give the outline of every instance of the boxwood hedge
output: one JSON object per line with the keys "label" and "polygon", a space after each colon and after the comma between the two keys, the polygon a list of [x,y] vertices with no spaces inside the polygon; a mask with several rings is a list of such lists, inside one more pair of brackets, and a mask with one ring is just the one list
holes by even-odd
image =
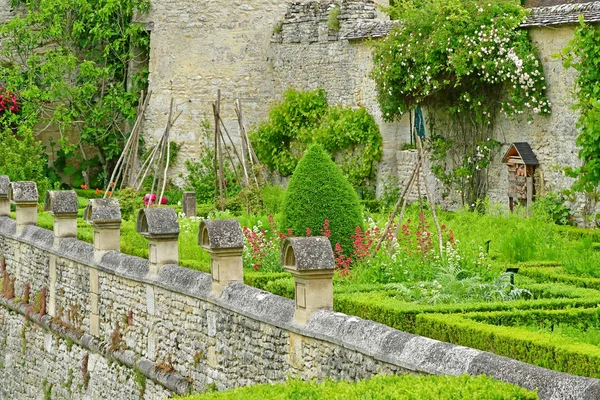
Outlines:
{"label": "boxwood hedge", "polygon": [[537,394],[507,383],[497,381],[485,376],[474,377],[466,376],[455,377],[443,376],[420,376],[404,375],[402,376],[380,376],[354,383],[343,381],[326,380],[320,383],[291,380],[281,384],[266,384],[189,397],[185,400],[289,400],[330,400],[334,399],[353,400],[383,399],[390,400],[460,400],[464,399],[479,400],[531,400],[538,399]]}

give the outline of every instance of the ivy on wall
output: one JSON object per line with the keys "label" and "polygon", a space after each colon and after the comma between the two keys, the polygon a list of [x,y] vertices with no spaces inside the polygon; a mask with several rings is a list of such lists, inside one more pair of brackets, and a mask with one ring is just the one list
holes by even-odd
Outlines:
{"label": "ivy on wall", "polygon": [[262,123],[250,135],[257,157],[272,170],[286,176],[291,175],[308,146],[313,143],[321,144],[326,151],[333,156],[340,166],[344,174],[355,188],[363,188],[373,186],[372,181],[376,174],[376,165],[382,155],[382,140],[378,126],[373,118],[364,108],[354,109],[328,105],[326,93],[323,89],[305,92],[289,88],[284,94],[283,102],[273,105],[270,111],[268,120]]}
{"label": "ivy on wall", "polygon": [[[508,116],[519,116],[527,112],[544,115],[551,113],[550,104],[544,93],[546,88],[542,66],[525,30],[518,28],[526,17],[526,12],[518,2],[510,0],[491,1],[471,0],[435,0],[397,2],[389,10],[392,17],[400,22],[387,38],[375,45],[373,77],[377,85],[378,99],[384,118],[389,121],[398,120],[408,111],[426,105],[438,150],[436,174],[448,186],[461,192],[464,202],[472,203],[485,195],[487,178],[486,169],[498,143],[493,140],[493,125],[499,111]],[[432,121],[440,109],[449,119]]]}
{"label": "ivy on wall", "polygon": [[573,68],[578,72],[575,82],[574,94],[576,101],[575,105],[580,113],[580,117],[577,126],[580,130],[577,140],[577,144],[580,148],[579,157],[583,162],[583,166],[576,168],[567,168],[568,175],[577,178],[573,188],[578,191],[593,192],[600,183],[600,34],[596,27],[586,24],[583,20],[583,16],[580,16],[580,25],[574,32],[574,37],[562,52],[564,67]]}

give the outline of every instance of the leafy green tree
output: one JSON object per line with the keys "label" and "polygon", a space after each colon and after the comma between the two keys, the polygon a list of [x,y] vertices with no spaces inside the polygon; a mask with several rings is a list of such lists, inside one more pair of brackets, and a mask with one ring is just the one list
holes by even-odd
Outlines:
{"label": "leafy green tree", "polygon": [[[135,63],[142,63],[148,52],[149,39],[143,26],[134,22],[134,16],[147,10],[150,2],[143,0],[12,0],[13,6],[18,6],[20,11],[15,18],[0,26],[0,87],[17,96],[20,111],[4,118],[4,123],[17,129],[56,126],[61,135],[57,144],[70,165],[82,163],[84,169],[94,164],[101,164],[105,175],[112,162],[121,154],[128,124],[135,116],[141,82],[145,82],[144,71],[134,78],[130,67]],[[60,172],[74,173],[71,169]]]}
{"label": "leafy green tree", "polygon": [[293,234],[297,236],[306,236],[308,227],[312,235],[320,235],[325,221],[328,220],[331,233],[330,239],[333,246],[339,243],[346,255],[352,254],[353,242],[351,237],[355,232],[357,226],[364,226],[358,196],[337,165],[331,160],[330,156],[321,145],[316,144],[311,146],[298,164],[288,186],[283,206],[283,228],[292,230]]}
{"label": "leafy green tree", "polygon": [[31,129],[22,128],[15,134],[9,129],[0,130],[0,171],[0,175],[8,175],[12,181],[35,181],[38,185],[38,192],[43,196],[45,192],[49,187],[49,183],[46,174],[47,159],[42,144],[34,138]]}

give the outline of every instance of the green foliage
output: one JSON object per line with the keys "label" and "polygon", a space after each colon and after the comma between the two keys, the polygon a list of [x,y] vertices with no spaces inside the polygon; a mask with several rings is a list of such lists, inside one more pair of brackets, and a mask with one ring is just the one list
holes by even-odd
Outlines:
{"label": "green foliage", "polygon": [[106,177],[106,170],[121,153],[125,137],[123,133],[126,124],[135,118],[140,86],[147,71],[142,71],[132,81],[128,75],[131,62],[143,64],[148,53],[149,38],[143,26],[133,22],[134,13],[143,13],[150,7],[147,0],[127,0],[118,2],[107,0],[44,0],[18,1],[23,12],[0,26],[1,47],[0,52],[3,62],[0,66],[0,86],[16,95],[19,106],[19,113],[5,113],[1,117],[0,125],[22,128],[32,128],[39,123],[57,126],[61,134],[57,144],[61,151],[55,167],[63,174],[80,176],[81,172],[101,163],[103,170],[100,175]]}
{"label": "green foliage", "polygon": [[260,193],[263,209],[264,214],[274,215],[280,213],[283,203],[285,196],[285,190],[277,185],[273,185],[267,184],[261,188]]}
{"label": "green foliage", "polygon": [[134,190],[130,188],[125,188],[118,191],[116,195],[119,201],[119,206],[120,204],[122,218],[125,220],[136,221],[137,219],[137,214],[138,210],[144,207],[144,203],[142,197],[139,193]]}
{"label": "green foliage", "polygon": [[2,130],[0,123],[0,155],[0,175],[8,175],[12,181],[35,181],[38,186],[38,192],[43,197],[45,193],[49,188],[49,182],[46,176],[46,166],[47,160],[41,142],[37,141],[33,136],[32,129],[25,127],[20,128],[15,134],[9,129]]}
{"label": "green foliage", "polygon": [[283,208],[283,223],[284,231],[291,228],[294,235],[305,236],[307,227],[311,230],[315,236],[320,235],[325,220],[329,220],[330,238],[332,245],[340,244],[346,254],[350,254],[353,247],[353,242],[350,236],[354,233],[357,226],[362,227],[363,223],[358,197],[352,187],[344,177],[339,168],[330,158],[326,151],[319,145],[312,145],[299,163],[289,183],[287,190]]}
{"label": "green foliage", "polygon": [[565,225],[571,223],[571,211],[569,207],[565,205],[565,199],[559,194],[551,192],[543,196],[537,197],[533,205],[533,209],[535,213],[538,213],[559,225]]}
{"label": "green foliage", "polygon": [[570,176],[578,178],[574,185],[574,190],[592,192],[600,182],[600,73],[600,34],[595,26],[586,24],[580,15],[580,25],[574,32],[574,37],[562,51],[563,61],[565,68],[573,68],[578,72],[575,82],[574,96],[577,101],[575,107],[581,113],[577,126],[581,130],[576,143],[580,147],[579,157],[583,162],[583,166],[576,168],[567,168],[567,172]]}
{"label": "green foliage", "polygon": [[517,230],[511,235],[503,237],[500,240],[499,250],[502,255],[508,262],[512,263],[528,261],[532,260],[536,252],[536,230],[533,226],[528,229],[521,229]]}
{"label": "green foliage", "polygon": [[339,20],[340,8],[338,5],[334,5],[329,11],[328,15],[327,24],[327,25],[330,30],[338,32],[340,29],[340,24]]}
{"label": "green foliage", "polygon": [[391,9],[392,16],[402,21],[389,36],[377,45],[374,57],[376,67],[373,75],[377,85],[379,102],[386,120],[398,119],[408,110],[451,92],[454,102],[452,112],[474,111],[478,120],[488,122],[490,106],[498,100],[481,89],[504,85],[506,92],[501,108],[508,114],[519,113],[528,108],[540,114],[550,113],[549,103],[544,95],[545,87],[543,72],[534,47],[527,37],[527,32],[518,28],[527,13],[516,1],[506,0],[491,2],[475,0],[455,0],[447,1],[430,0],[402,2]]}
{"label": "green foliage", "polygon": [[550,105],[544,93],[546,88],[541,64],[536,55],[536,50],[527,37],[527,31],[519,28],[527,12],[514,0],[504,0],[491,2],[480,0],[437,0],[415,1],[400,1],[389,9],[392,17],[402,21],[387,37],[375,45],[373,74],[384,119],[390,121],[400,119],[404,113],[419,106],[427,106],[434,157],[433,171],[449,190],[460,190],[463,204],[472,204],[485,197],[487,179],[486,170],[493,152],[500,144],[492,140],[494,120],[500,109],[506,114],[518,116],[529,110],[536,114],[550,114]]}
{"label": "green foliage", "polygon": [[382,398],[393,400],[441,400],[460,399],[531,400],[538,399],[537,394],[516,386],[495,380],[486,376],[471,377],[467,375],[457,377],[443,376],[424,376],[402,375],[400,376],[377,376],[369,379],[356,382],[325,380],[320,383],[314,381],[308,382],[297,380],[292,380],[279,384],[268,384],[258,385],[221,392],[194,396],[185,399],[190,400],[231,400],[270,399],[277,400],[292,399],[315,400],[343,399],[352,400]]}
{"label": "green foliage", "polygon": [[[600,377],[600,347],[575,341],[564,337],[526,330],[515,327],[490,325],[471,319],[469,315],[449,314],[423,314],[417,316],[417,333],[439,340],[475,348],[486,351],[490,351],[538,366],[581,376]],[[563,318],[576,318],[581,315],[581,310],[565,310],[560,312]],[[536,314],[532,312],[520,312],[515,315],[522,319],[526,315]],[[501,314],[505,317],[509,314]]]}
{"label": "green foliage", "polygon": [[[460,303],[452,304],[417,304],[407,301],[388,290],[384,291],[380,290],[362,293],[356,292],[336,293],[334,304],[335,310],[349,315],[353,315],[379,322],[400,330],[417,334],[417,315],[433,313],[450,314],[480,311],[505,311],[517,309],[525,310],[530,309],[554,309],[584,307],[596,307],[600,299],[600,293],[596,292],[564,290],[559,289],[552,292],[551,297],[528,300],[523,299],[508,301]],[[539,294],[543,289],[537,288]],[[535,293],[535,289],[530,290]]]}
{"label": "green foliage", "polygon": [[[195,191],[198,203],[211,203],[216,204],[219,194],[219,187],[215,188],[216,183],[215,179],[214,160],[215,155],[214,146],[211,138],[212,134],[211,126],[208,120],[204,120],[201,125],[200,130],[201,130],[202,152],[198,160],[185,160],[185,165],[187,170],[187,174],[180,174],[180,178],[184,178],[184,190]],[[240,194],[241,188],[236,179],[235,173],[231,168],[228,163],[224,163],[224,189],[227,199],[237,201],[236,197]]]}
{"label": "green foliage", "polygon": [[284,101],[273,106],[269,113],[269,119],[250,134],[253,145],[259,159],[269,167],[285,176],[292,174],[301,156],[310,144],[319,143],[338,161],[345,175],[355,187],[369,186],[376,173],[376,164],[382,157],[382,140],[379,129],[372,116],[363,108],[354,110],[337,106],[328,106],[325,90],[320,89],[308,92],[302,92],[289,88],[284,94]]}

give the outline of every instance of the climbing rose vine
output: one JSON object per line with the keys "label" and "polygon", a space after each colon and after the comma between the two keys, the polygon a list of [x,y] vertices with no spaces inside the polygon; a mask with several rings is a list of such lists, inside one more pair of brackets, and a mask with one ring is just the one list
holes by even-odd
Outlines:
{"label": "climbing rose vine", "polygon": [[[429,101],[447,97],[450,91],[452,104],[449,110],[453,113],[472,111],[477,120],[491,125],[492,104],[499,101],[503,111],[509,115],[521,114],[527,109],[537,114],[550,114],[550,103],[544,94],[546,87],[541,64],[536,55],[536,50],[527,37],[527,31],[518,27],[526,19],[526,12],[517,2],[509,0],[492,1],[468,0],[428,0],[416,2],[402,2],[391,10],[392,16],[400,21],[390,35],[376,46],[374,60],[376,65],[373,76],[377,85],[379,102],[386,120],[393,120],[401,117],[405,112]],[[489,88],[500,85],[506,91],[499,99]]]}

